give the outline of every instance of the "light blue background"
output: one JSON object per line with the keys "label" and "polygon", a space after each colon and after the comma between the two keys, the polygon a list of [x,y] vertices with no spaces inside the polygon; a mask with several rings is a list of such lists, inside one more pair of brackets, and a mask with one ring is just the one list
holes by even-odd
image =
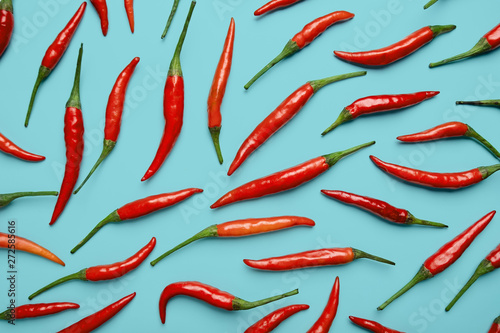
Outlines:
{"label": "light blue background", "polygon": [[[489,0],[442,0],[424,12],[424,0],[339,1],[309,0],[258,19],[252,12],[266,1],[200,0],[195,10],[182,55],[186,89],[184,128],[174,149],[159,172],[146,183],[139,182],[156,152],[163,128],[162,95],[167,69],[189,6],[189,0],[182,0],[166,40],[160,38],[172,1],[135,1],[136,33],[131,35],[122,1],[109,1],[109,36],[103,38],[95,9],[90,5],[67,53],[40,89],[28,130],[22,127],[32,85],[45,50],[79,5],[79,1],[42,0],[31,3],[14,1],[16,24],[13,41],[0,62],[1,132],[27,150],[45,155],[47,160],[36,165],[1,154],[1,193],[28,190],[59,190],[65,159],[63,132],[64,106],[70,92],[79,43],[85,44],[81,90],[86,137],[81,180],[101,153],[105,105],[116,76],[135,55],[142,58],[130,83],[121,134],[115,150],[78,195],[72,197],[56,225],[48,226],[55,198],[21,199],[1,211],[0,230],[6,232],[8,219],[17,220],[18,235],[37,241],[61,257],[67,264],[65,268],[30,254],[18,253],[18,305],[28,303],[27,296],[45,284],[84,267],[123,261],[156,235],[159,244],[144,265],[119,280],[99,283],[76,281],[60,286],[36,298],[36,302],[72,301],[81,304],[81,309],[43,318],[17,321],[15,328],[1,322],[0,331],[33,332],[55,332],[135,291],[138,296],[99,332],[241,332],[271,310],[290,304],[307,303],[311,308],[287,320],[274,332],[305,332],[321,314],[337,274],[341,282],[340,306],[331,331],[362,332],[348,321],[349,315],[372,319],[404,332],[486,332],[499,312],[498,271],[479,279],[449,314],[442,310],[486,255],[498,245],[498,216],[455,265],[431,280],[421,283],[382,312],[375,308],[411,279],[426,258],[486,213],[498,207],[498,174],[478,185],[459,191],[435,191],[408,185],[388,177],[368,160],[370,153],[390,162],[433,171],[461,171],[498,162],[490,153],[471,140],[461,139],[414,145],[400,144],[394,138],[453,120],[467,122],[498,147],[500,112],[490,108],[455,107],[454,101],[463,99],[500,98],[500,78],[497,52],[432,70],[426,65],[466,50],[498,23],[500,3]],[[367,76],[330,85],[314,96],[297,117],[252,155],[230,179],[224,174],[242,141],[284,98],[306,81],[361,69],[334,58],[331,51],[351,47],[362,51],[389,45],[425,25],[456,24],[458,29],[442,36],[404,60],[386,68],[369,70]],[[297,164],[314,157],[372,140],[378,144],[346,159],[301,189],[212,211],[207,207],[225,192],[248,181]],[[248,217],[263,217],[281,215],[304,215],[318,222],[314,229],[301,228],[242,239],[201,241],[184,249],[152,268],[147,262],[210,224]],[[396,261],[396,268],[362,259],[346,266],[277,273],[255,271],[242,264],[242,258],[261,258],[319,248],[352,246]],[[198,280],[252,301],[299,287],[301,294],[259,309],[234,314],[182,296],[169,302],[166,326],[159,322],[157,300],[166,284],[185,280]],[[74,256],[68,251],[101,219],[122,204],[150,195],[188,187],[202,187],[206,192],[176,206],[134,221],[107,226]],[[231,16],[236,19],[236,36],[233,66],[223,106],[221,144],[226,163],[219,167],[206,125],[206,99]],[[411,109],[358,119],[321,138],[319,134],[335,119],[343,107],[366,95],[413,92],[423,90],[440,90],[442,94]],[[322,188],[343,190],[379,198],[411,211],[415,216],[450,224],[449,230],[391,225],[367,213],[326,198],[318,192]],[[292,36],[311,20],[337,9],[356,13],[354,20],[331,27],[307,48],[276,66],[245,92],[242,86],[281,49]],[[6,303],[7,282],[0,279],[0,303]],[[6,267],[5,251],[0,266]]]}

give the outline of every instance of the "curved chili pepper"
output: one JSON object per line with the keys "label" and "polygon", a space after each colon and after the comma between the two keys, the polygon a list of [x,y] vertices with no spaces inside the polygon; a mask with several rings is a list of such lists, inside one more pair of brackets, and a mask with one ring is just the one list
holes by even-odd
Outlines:
{"label": "curved chili pepper", "polygon": [[135,269],[145,260],[155,247],[156,243],[156,239],[154,236],[147,245],[146,245],[136,253],[126,260],[108,265],[102,265],[85,268],[77,272],[61,278],[40,289],[29,296],[30,301],[31,300],[42,293],[58,285],[71,280],[94,281],[112,280],[121,277]]}
{"label": "curved chili pepper", "polygon": [[457,100],[456,105],[466,105],[483,106],[500,107],[500,99],[493,99],[495,100],[491,100],[471,101],[458,101]]}
{"label": "curved chili pepper", "polygon": [[372,198],[342,191],[321,190],[322,193],[332,198],[347,204],[355,206],[372,213],[386,220],[399,224],[406,224],[410,225],[412,224],[425,225],[439,227],[448,227],[447,225],[440,223],[423,220],[417,218],[407,210],[394,207],[386,202]]}
{"label": "curved chili pepper", "polygon": [[473,48],[468,51],[458,55],[446,59],[438,62],[432,63],[428,66],[431,68],[437,67],[452,62],[466,58],[475,56],[494,50],[500,46],[500,24],[494,28],[483,36],[477,43]]}
{"label": "curved chili pepper", "polygon": [[31,318],[50,315],[58,313],[66,310],[73,309],[77,309],[80,307],[78,304],[65,302],[60,302],[58,303],[50,303],[30,304],[26,305],[18,306],[13,309],[9,309],[1,313],[0,314],[0,320],[14,320],[27,318]]}
{"label": "curved chili pepper", "polygon": [[135,297],[136,293],[135,292],[108,306],[97,312],[91,315],[86,317],[74,324],[58,332],[59,333],[70,333],[79,332],[84,333],[93,331],[116,315],[120,311]]}
{"label": "curved chili pepper", "polygon": [[65,263],[54,254],[45,248],[25,238],[10,234],[0,232],[0,248],[13,249],[30,253],[40,256],[59,264],[65,267]]}
{"label": "curved chili pepper", "polygon": [[103,35],[105,36],[107,35],[109,22],[108,21],[108,12],[106,0],[90,0],[90,1],[96,10],[98,14],[101,23],[101,27]]}
{"label": "curved chili pepper", "polygon": [[424,9],[427,9],[431,6],[435,4],[438,0],[430,0],[429,2],[424,5]]}
{"label": "curved chili pepper", "polygon": [[151,262],[152,267],[169,255],[187,245],[199,239],[213,237],[219,237],[223,238],[228,237],[241,237],[265,233],[280,230],[297,226],[314,226],[315,222],[308,218],[296,216],[277,216],[279,217],[263,218],[257,218],[238,220],[212,225],[204,229],[190,238],[163,254],[159,257]]}
{"label": "curved chili pepper", "polygon": [[6,206],[12,202],[13,200],[24,197],[33,196],[57,196],[59,192],[55,191],[39,191],[35,192],[19,192],[3,194],[0,194],[0,208],[2,208]]}
{"label": "curved chili pepper", "polygon": [[221,197],[215,203],[210,206],[212,209],[227,205],[235,202],[257,198],[292,189],[305,183],[313,179],[326,171],[340,160],[345,157],[361,149],[375,144],[375,140],[346,150],[317,157],[298,165],[252,181],[242,185],[232,190]]}
{"label": "curved chili pepper", "polygon": [[0,0],[0,56],[2,55],[8,46],[13,32],[14,25],[14,21],[12,0]]}
{"label": "curved chili pepper", "polygon": [[258,9],[254,12],[254,16],[259,16],[281,8],[289,6],[301,1],[302,0],[272,0],[267,3]]}
{"label": "curved chili pepper", "polygon": [[289,96],[272,112],[261,122],[257,126],[245,140],[240,147],[228,171],[228,176],[232,175],[237,168],[259,147],[263,144],[275,133],[292,119],[296,115],[315,93],[323,87],[331,83],[355,77],[366,75],[366,71],[359,71],[330,77],[318,80],[310,81],[300,87]]}
{"label": "curved chili pepper", "polygon": [[103,148],[100,156],[81,185],[74,191],[76,195],[92,175],[98,167],[111,152],[115,146],[120,132],[122,116],[128,84],[140,59],[139,57],[135,57],[119,75],[110,93],[106,109],[106,120],[104,132],[104,137]]}
{"label": "curved chili pepper", "polygon": [[489,333],[500,333],[500,316],[494,320],[494,321],[488,332]]}
{"label": "curved chili pepper", "polygon": [[0,151],[26,161],[37,162],[45,160],[44,156],[34,154],[26,151],[22,149],[16,145],[10,140],[0,133]]}
{"label": "curved chili pepper", "polygon": [[386,47],[374,50],[361,52],[354,52],[334,51],[334,55],[342,60],[364,66],[376,67],[381,66],[385,66],[402,59],[408,56],[430,42],[435,38],[440,35],[454,30],[457,26],[453,25],[435,25],[433,26],[426,26],[414,32],[398,42]]}
{"label": "curved chili pepper", "polygon": [[371,331],[375,333],[402,333],[404,332],[397,331],[386,327],[374,321],[369,320],[356,317],[352,316],[349,316],[350,320],[355,324],[361,327]]}
{"label": "curved chili pepper", "polygon": [[301,311],[309,309],[309,305],[301,304],[299,305],[292,305],[281,308],[269,314],[257,322],[247,329],[244,333],[268,333],[275,329],[280,324],[285,320],[291,316]]}
{"label": "curved chili pepper", "polygon": [[192,1],[188,15],[173,56],[170,66],[164,90],[164,98],[163,102],[165,122],[164,132],[157,152],[153,161],[141,181],[147,180],[157,172],[174,146],[181,131],[183,122],[184,100],[184,83],[180,60],[180,55],[185,38],[194,8],[197,1]]}
{"label": "curved chili pepper", "polygon": [[352,19],[354,14],[344,11],[336,11],[316,19],[304,26],[302,30],[289,40],[279,55],[277,56],[254,76],[243,88],[248,89],[254,82],[275,65],[282,60],[296,53],[308,45],[328,28],[336,23]]}
{"label": "curved chili pepper", "polygon": [[306,333],[324,333],[329,332],[331,326],[336,315],[339,303],[339,290],[340,286],[338,277],[337,276],[327,303],[321,315],[315,323]]}
{"label": "curved chili pepper", "polygon": [[203,192],[203,189],[193,188],[186,189],[174,192],[155,195],[134,201],[123,206],[115,210],[97,224],[86,237],[75,246],[70,253],[74,253],[93,237],[102,227],[109,223],[115,223],[141,217],[162,209],[172,206],[188,198],[197,193]]}
{"label": "curved chili pepper", "polygon": [[133,0],[124,0],[124,4],[131,31],[133,34],[134,32],[134,15]]}
{"label": "curved chili pepper", "polygon": [[74,83],[70,97],[66,104],[66,110],[64,118],[64,128],[66,148],[66,161],[65,172],[58,198],[51,218],[50,225],[54,224],[64,209],[70,197],[78,179],[82,159],[84,150],[84,137],[83,139],[84,130],[83,117],[81,109],[80,93],[79,89],[82,57],[83,53],[83,43],[79,51]]}
{"label": "curved chili pepper", "polygon": [[437,188],[452,189],[458,189],[476,184],[487,178],[500,169],[500,164],[479,167],[468,171],[452,173],[440,173],[423,171],[388,163],[381,160],[374,156],[370,156],[370,158],[380,169],[393,176],[408,182],[422,186]]}
{"label": "curved chili pepper", "polygon": [[434,254],[426,260],[412,280],[400,290],[380,306],[376,309],[382,310],[396,299],[420,282],[431,278],[440,273],[453,264],[465,251],[479,234],[483,231],[493,218],[496,212],[497,211],[492,211],[483,217],[449,242],[443,246]]}
{"label": "curved chili pepper", "polygon": [[41,82],[45,80],[56,66],[68,47],[74,34],[80,23],[86,8],[87,3],[83,2],[72,18],[70,20],[65,27],[57,36],[53,43],[49,47],[44,55],[32,93],[24,125],[27,127],[29,122],[36,95]]}
{"label": "curved chili pepper", "polygon": [[159,306],[160,317],[163,324],[165,324],[166,316],[166,307],[171,298],[180,295],[187,296],[198,299],[207,303],[210,305],[229,311],[247,310],[273,302],[280,299],[298,294],[298,289],[289,292],[284,294],[274,296],[261,300],[250,302],[234,296],[226,292],[209,285],[194,281],[172,283],[165,287],[160,297]]}
{"label": "curved chili pepper", "polygon": [[173,0],[173,3],[171,11],[169,16],[164,30],[161,36],[161,39],[164,39],[168,31],[176,12],[179,4],[180,0]]}
{"label": "curved chili pepper", "polygon": [[381,112],[391,111],[405,108],[416,105],[439,94],[439,91],[424,91],[410,94],[386,95],[369,96],[358,99],[343,109],[335,122],[326,129],[321,135],[325,135],[340,125],[363,115]]}

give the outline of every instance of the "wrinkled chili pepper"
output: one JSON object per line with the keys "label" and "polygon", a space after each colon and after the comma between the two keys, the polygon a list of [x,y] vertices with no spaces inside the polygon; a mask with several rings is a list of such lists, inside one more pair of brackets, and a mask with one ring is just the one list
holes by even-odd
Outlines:
{"label": "wrinkled chili pepper", "polygon": [[211,225],[175,247],[161,255],[161,256],[151,262],[152,267],[169,255],[187,245],[195,241],[203,238],[216,237],[226,238],[229,237],[240,237],[270,232],[298,226],[314,226],[315,222],[308,218],[297,216],[277,216],[279,217],[261,218],[255,218],[231,221],[220,224]]}
{"label": "wrinkled chili pepper", "polygon": [[91,315],[86,317],[74,324],[58,332],[59,333],[73,333],[77,332],[84,333],[93,331],[116,315],[120,311],[135,297],[136,293],[135,292],[108,306],[97,312]]}
{"label": "wrinkled chili pepper", "polygon": [[466,105],[483,106],[500,107],[500,99],[496,99],[492,100],[488,100],[472,101],[457,101],[456,104],[459,105]]}
{"label": "wrinkled chili pepper", "polygon": [[0,0],[0,56],[2,55],[8,46],[11,38],[14,26],[14,21],[12,0]]}
{"label": "wrinkled chili pepper", "polygon": [[132,0],[124,0],[124,4],[126,12],[130,27],[132,33],[134,33],[134,10],[133,5],[134,1]]}
{"label": "wrinkled chili pepper", "polygon": [[243,88],[248,89],[254,82],[275,65],[282,60],[296,53],[308,45],[328,28],[336,23],[352,19],[354,14],[344,11],[336,11],[316,19],[304,26],[302,30],[289,40],[279,55],[276,57],[255,75]]}
{"label": "wrinkled chili pepper", "polygon": [[325,135],[340,125],[363,115],[381,112],[391,111],[405,108],[416,105],[439,94],[439,91],[424,91],[410,94],[386,95],[369,96],[358,99],[343,109],[335,122],[326,129],[321,135]]}
{"label": "wrinkled chili pepper", "polygon": [[66,310],[73,309],[77,309],[80,307],[78,304],[66,302],[60,302],[56,303],[49,303],[31,304],[18,306],[13,309],[9,309],[1,313],[0,314],[0,320],[13,320],[45,316],[55,314]]}
{"label": "wrinkled chili pepper", "polygon": [[65,263],[54,254],[45,248],[25,238],[10,234],[0,232],[0,248],[11,249],[31,253],[45,258],[61,265],[65,267]]}
{"label": "wrinkled chili pepper", "polygon": [[285,320],[291,316],[301,311],[309,309],[309,305],[302,304],[298,305],[292,305],[284,307],[274,311],[255,323],[247,329],[244,333],[269,333],[281,324]]}
{"label": "wrinkled chili pepper", "polygon": [[58,285],[71,280],[94,281],[112,280],[121,277],[135,269],[145,260],[155,247],[156,243],[156,239],[154,236],[143,248],[126,260],[108,265],[102,265],[85,268],[77,272],[61,278],[40,289],[29,296],[30,301],[31,300],[42,293]]}
{"label": "wrinkled chili pepper", "polygon": [[24,197],[33,196],[57,196],[59,192],[55,191],[39,191],[35,192],[19,192],[3,194],[0,194],[0,208],[2,208],[6,206],[12,202],[13,200]]}
{"label": "wrinkled chili pepper", "polygon": [[220,109],[224,96],[228,79],[230,73],[232,62],[235,31],[235,22],[233,17],[231,20],[227,35],[219,62],[214,76],[207,103],[208,117],[208,126],[217,155],[220,164],[224,163],[219,142],[219,137],[221,129],[221,114]]}
{"label": "wrinkled chili pepper", "polygon": [[159,306],[160,317],[163,324],[165,324],[166,316],[166,307],[171,298],[180,295],[187,296],[198,299],[207,303],[210,305],[229,311],[248,310],[260,306],[291,296],[298,294],[298,289],[296,289],[287,293],[252,302],[241,299],[209,285],[194,281],[172,283],[165,287],[160,297]]}
{"label": "wrinkled chili pepper", "polygon": [[380,306],[376,309],[382,310],[395,300],[406,292],[418,283],[431,278],[440,273],[453,264],[465,251],[479,234],[483,231],[493,218],[496,212],[497,211],[492,211],[483,217],[449,242],[443,246],[434,254],[425,261],[413,279],[400,290]]}
{"label": "wrinkled chili pepper", "polygon": [[423,220],[417,218],[407,210],[394,207],[386,202],[376,199],[347,192],[341,191],[321,190],[322,193],[332,198],[347,204],[355,206],[372,213],[386,220],[399,224],[406,224],[410,225],[412,224],[425,225],[439,227],[448,227],[447,225],[440,223]]}
{"label": "wrinkled chili pepper", "polygon": [[22,149],[16,145],[10,140],[0,133],[0,151],[5,152],[3,153],[9,154],[17,158],[27,161],[33,162],[37,162],[45,160],[44,156],[34,154],[26,151]]}
{"label": "wrinkled chili pepper", "polygon": [[74,253],[93,237],[102,227],[109,223],[116,223],[127,220],[138,218],[154,212],[174,205],[188,198],[197,193],[203,192],[203,189],[193,188],[186,189],[174,192],[155,195],[134,201],[123,206],[117,209],[112,212],[95,226],[88,235],[71,250],[71,253]]}
{"label": "wrinkled chili pepper", "polygon": [[217,201],[209,207],[212,209],[227,205],[235,202],[257,198],[291,189],[301,185],[313,179],[326,171],[340,160],[345,157],[361,149],[375,144],[375,140],[346,150],[317,157],[298,165],[252,181],[242,185],[230,191],[217,200]]}
{"label": "wrinkled chili pepper", "polygon": [[435,4],[438,0],[430,0],[429,2],[424,5],[424,9],[427,9],[431,6]]}
{"label": "wrinkled chili pepper", "polygon": [[267,3],[258,9],[254,12],[254,16],[259,16],[281,8],[289,6],[301,1],[302,0],[272,0]]}
{"label": "wrinkled chili pepper", "polygon": [[161,39],[164,39],[168,31],[176,12],[179,4],[180,0],[173,0],[173,3],[171,11],[169,16],[164,30],[161,36]]}
{"label": "wrinkled chili pepper", "polygon": [[439,35],[449,32],[455,29],[456,25],[435,25],[433,26],[426,26],[412,33],[400,41],[386,47],[374,50],[361,52],[356,52],[334,51],[335,56],[345,61],[363,66],[376,67],[385,66],[402,59],[408,56],[430,42]]}
{"label": "wrinkled chili pepper", "polygon": [[494,320],[494,321],[488,332],[489,333],[500,333],[500,316]]}
{"label": "wrinkled chili pepper", "polygon": [[74,34],[80,23],[86,8],[87,3],[83,2],[72,18],[70,20],[65,27],[57,36],[53,43],[49,47],[44,55],[32,93],[26,117],[25,122],[25,127],[27,127],[29,122],[35,99],[38,89],[42,81],[45,80],[56,66],[68,47]]}
{"label": "wrinkled chili pepper", "polygon": [[361,327],[371,331],[375,333],[402,333],[404,332],[397,331],[386,327],[374,321],[369,320],[356,317],[352,316],[349,316],[350,320],[355,324]]}
{"label": "wrinkled chili pepper", "polygon": [[82,159],[84,150],[84,128],[81,102],[80,99],[80,82],[81,66],[83,51],[83,43],[79,51],[74,83],[70,97],[66,104],[66,110],[64,118],[64,135],[66,147],[66,159],[65,172],[58,198],[51,218],[50,225],[54,224],[64,209],[70,197],[78,179]]}
{"label": "wrinkled chili pepper", "polygon": [[228,171],[228,176],[232,175],[237,168],[259,147],[264,143],[275,133],[295,116],[316,92],[328,84],[355,77],[366,75],[366,71],[359,71],[330,77],[318,80],[308,82],[297,89],[289,96],[272,112],[259,124],[245,140],[240,147]]}
{"label": "wrinkled chili pepper", "polygon": [[494,28],[483,36],[477,43],[473,48],[468,51],[450,58],[443,60],[438,62],[432,63],[428,66],[431,68],[437,67],[448,63],[467,58],[475,56],[494,50],[500,46],[500,24]]}
{"label": "wrinkled chili pepper", "polygon": [[327,303],[321,315],[315,323],[306,333],[324,333],[329,332],[331,326],[336,315],[339,303],[339,290],[340,286],[338,277],[337,276]]}
{"label": "wrinkled chili pepper", "polygon": [[184,106],[184,83],[180,60],[180,55],[194,8],[197,1],[192,1],[186,21],[174,53],[170,66],[164,90],[164,98],[163,102],[165,122],[165,126],[163,135],[161,139],[159,147],[154,159],[141,181],[147,180],[157,172],[174,146],[182,129]]}
{"label": "wrinkled chili pepper", "polygon": [[76,195],[92,175],[98,167],[111,152],[115,146],[120,132],[122,116],[128,84],[140,59],[139,57],[135,57],[119,75],[110,93],[106,109],[106,120],[105,124],[103,148],[100,156],[81,185],[74,191]]}
{"label": "wrinkled chili pepper", "polygon": [[90,0],[90,1],[96,10],[98,14],[101,24],[101,29],[104,36],[106,36],[107,35],[109,22],[108,21],[108,12],[106,0]]}

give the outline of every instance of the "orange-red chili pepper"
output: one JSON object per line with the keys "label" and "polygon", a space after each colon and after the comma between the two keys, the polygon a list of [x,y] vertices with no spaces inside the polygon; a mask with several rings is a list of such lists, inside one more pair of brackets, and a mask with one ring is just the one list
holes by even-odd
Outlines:
{"label": "orange-red chili pepper", "polygon": [[334,284],[327,303],[321,315],[315,323],[306,333],[324,333],[329,332],[330,328],[337,313],[339,302],[339,292],[340,286],[338,277],[336,277]]}
{"label": "orange-red chili pepper", "polygon": [[130,27],[132,33],[134,33],[134,15],[133,0],[124,0],[124,4],[126,12]]}
{"label": "orange-red chili pepper", "polygon": [[244,333],[269,333],[281,324],[285,320],[291,316],[301,311],[309,309],[309,305],[303,304],[297,305],[292,305],[284,307],[274,311],[255,323],[247,329]]}
{"label": "orange-red chili pepper", "polygon": [[255,11],[254,14],[255,16],[259,16],[281,8],[289,6],[301,1],[302,0],[272,0],[267,3]]}
{"label": "orange-red chili pepper", "polygon": [[22,251],[34,254],[45,258],[61,265],[65,267],[65,263],[54,254],[45,248],[25,238],[10,234],[0,232],[0,248],[4,248],[9,249]]}
{"label": "orange-red chili pepper", "polygon": [[25,122],[25,127],[27,127],[29,122],[35,99],[38,89],[42,81],[46,79],[55,67],[64,54],[69,45],[74,34],[80,23],[86,8],[87,3],[83,2],[65,27],[57,36],[53,43],[49,47],[44,55],[32,93],[26,117]]}
{"label": "orange-red chili pepper", "polygon": [[349,316],[350,320],[355,324],[359,326],[375,333],[402,333],[404,332],[397,331],[386,327],[374,321],[369,320],[356,317],[352,316]]}
{"label": "orange-red chili pepper", "polygon": [[12,309],[9,309],[1,313],[0,314],[0,320],[13,320],[45,316],[55,314],[66,310],[73,309],[77,309],[80,307],[78,304],[66,302],[60,302],[56,303],[48,303],[30,304],[18,306]]}
{"label": "orange-red chili pepper", "polygon": [[470,101],[456,101],[456,105],[468,105],[481,106],[498,107],[496,108],[500,107],[500,99],[492,99],[494,100],[490,100]]}
{"label": "orange-red chili pepper", "polygon": [[106,0],[90,0],[90,1],[96,10],[98,14],[101,24],[101,29],[104,36],[106,36],[107,35],[109,22],[108,21],[108,12]]}
{"label": "orange-red chili pepper", "polygon": [[24,197],[33,196],[57,196],[59,192],[55,191],[39,191],[35,192],[19,192],[3,194],[0,194],[0,208],[2,208],[6,206],[12,202],[13,200]]}
{"label": "orange-red chili pepper", "polygon": [[8,46],[11,39],[12,34],[14,26],[14,21],[12,0],[0,0],[0,56],[2,55]]}
{"label": "orange-red chili pepper", "polygon": [[434,254],[426,260],[412,280],[400,290],[380,306],[376,309],[382,310],[395,300],[406,292],[418,283],[431,278],[440,273],[453,264],[465,251],[479,234],[483,231],[493,218],[496,212],[497,211],[492,211],[483,217],[449,242],[443,246]]}
{"label": "orange-red chili pepper", "polygon": [[37,162],[45,160],[44,156],[34,154],[26,151],[22,149],[15,144],[10,140],[0,133],[0,151],[26,161]]}
{"label": "orange-red chili pepper", "polygon": [[336,23],[352,19],[354,14],[344,11],[336,11],[316,19],[304,26],[302,30],[289,40],[279,55],[276,57],[252,78],[243,88],[248,89],[254,82],[275,65],[282,60],[296,53],[308,45],[328,28]]}
{"label": "orange-red chili pepper", "polygon": [[489,333],[500,333],[500,316],[494,320],[494,321],[488,332]]}
{"label": "orange-red chili pepper", "polygon": [[173,0],[173,3],[171,11],[167,21],[166,25],[162,34],[161,39],[164,39],[168,31],[176,12],[179,4],[180,0]]}

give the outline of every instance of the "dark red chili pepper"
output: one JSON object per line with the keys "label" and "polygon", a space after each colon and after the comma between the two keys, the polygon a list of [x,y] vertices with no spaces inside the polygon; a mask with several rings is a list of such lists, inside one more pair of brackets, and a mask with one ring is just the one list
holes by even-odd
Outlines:
{"label": "dark red chili pepper", "polygon": [[166,122],[162,139],[155,157],[149,168],[141,180],[144,181],[148,179],[156,173],[163,163],[175,144],[182,128],[183,121],[184,101],[184,83],[180,60],[180,55],[194,8],[197,1],[192,1],[191,6],[171,62],[164,90],[164,98],[163,102],[165,122]]}
{"label": "dark red chili pepper", "polygon": [[439,94],[439,91],[425,91],[409,94],[387,95],[381,95],[364,97],[357,100],[342,110],[336,121],[325,130],[322,134],[323,136],[345,122],[355,119],[360,116],[373,113],[391,111],[405,108],[416,105]]}
{"label": "dark red chili pepper", "polygon": [[336,315],[339,303],[339,290],[340,286],[338,277],[336,277],[331,293],[326,306],[325,306],[324,310],[321,315],[315,323],[306,333],[324,333],[329,332],[331,326]]}
{"label": "dark red chili pepper", "polygon": [[372,213],[386,220],[399,224],[412,224],[425,225],[439,227],[448,227],[447,225],[440,223],[423,220],[417,218],[407,210],[394,207],[386,202],[376,199],[347,192],[341,191],[322,190],[321,192],[327,196],[347,204],[356,206]]}
{"label": "dark red chili pepper", "polygon": [[278,9],[292,5],[302,0],[272,0],[267,3],[255,11],[254,14],[255,16],[259,16],[275,10]]}
{"label": "dark red chili pepper", "polygon": [[336,11],[316,19],[304,26],[302,30],[289,40],[279,55],[276,57],[254,76],[243,88],[248,89],[254,82],[275,65],[282,60],[296,53],[308,45],[328,28],[336,23],[352,19],[354,14],[344,11]]}
{"label": "dark red chili pepper", "polygon": [[203,192],[203,189],[193,188],[186,189],[174,192],[155,195],[134,201],[123,206],[117,209],[112,212],[95,226],[90,233],[71,250],[71,253],[74,253],[93,237],[102,227],[109,223],[115,223],[141,217],[162,209],[172,206],[188,198],[197,193]]}
{"label": "dark red chili pepper", "polygon": [[30,300],[44,292],[58,285],[71,280],[94,281],[112,280],[121,277],[135,269],[145,260],[155,247],[156,243],[156,239],[154,236],[147,245],[146,245],[131,257],[121,262],[114,263],[109,265],[102,265],[85,268],[77,272],[61,278],[40,289],[29,296]]}
{"label": "dark red chili pepper", "polygon": [[429,67],[432,68],[439,66],[462,59],[471,57],[475,56],[494,50],[500,46],[500,24],[494,28],[483,36],[477,43],[473,48],[468,51],[458,55],[446,59],[441,61],[429,64]]}
{"label": "dark red chili pepper", "polygon": [[425,261],[413,279],[400,290],[379,307],[376,309],[382,310],[392,302],[410,289],[418,283],[431,278],[440,273],[453,264],[465,251],[479,234],[483,231],[493,218],[496,212],[497,211],[492,211],[483,217],[449,242],[443,246],[434,254]]}
{"label": "dark red chili pepper", "polygon": [[471,101],[457,101],[456,104],[459,105],[466,105],[483,106],[500,107],[500,99],[493,99],[495,100],[491,100]]}
{"label": "dark red chili pepper", "polygon": [[55,67],[64,54],[69,45],[74,34],[80,23],[86,8],[87,3],[83,2],[72,18],[70,20],[65,27],[57,36],[53,43],[49,47],[46,52],[42,61],[39,71],[32,93],[26,117],[25,122],[25,127],[27,127],[29,122],[33,106],[38,89],[42,81],[46,79]]}
{"label": "dark red chili pepper", "polygon": [[133,0],[124,0],[124,4],[131,31],[133,34],[134,32],[134,15]]}
{"label": "dark red chili pepper", "polygon": [[66,310],[73,309],[77,309],[80,307],[78,304],[65,302],[60,302],[58,303],[50,303],[30,304],[26,305],[18,306],[13,309],[9,309],[1,313],[0,314],[0,320],[14,320],[27,318],[31,318],[50,315],[58,313]]}
{"label": "dark red chili pepper", "polygon": [[301,185],[313,179],[326,171],[344,157],[349,155],[361,149],[375,144],[375,140],[343,151],[317,157],[298,165],[252,181],[242,185],[232,190],[221,197],[215,203],[210,206],[212,209],[227,205],[239,201],[257,198],[291,189]]}
{"label": "dark red chili pepper", "polygon": [[109,22],[108,21],[108,12],[106,0],[90,0],[90,1],[95,8],[97,12],[100,19],[102,32],[105,37],[107,35]]}
{"label": "dark red chili pepper", "polygon": [[12,34],[14,26],[14,21],[12,0],[0,0],[0,56],[3,54],[9,44]]}
{"label": "dark red chili pepper", "polygon": [[95,164],[85,179],[81,184],[74,192],[76,195],[92,175],[98,167],[111,152],[114,148],[116,144],[120,130],[122,116],[128,84],[140,59],[139,57],[135,57],[123,71],[119,75],[113,87],[109,96],[106,111],[106,120],[104,132],[104,137],[103,148],[100,156]]}
{"label": "dark red chili pepper", "polygon": [[26,161],[37,162],[45,160],[44,156],[34,154],[26,151],[22,149],[16,145],[10,140],[0,133],[0,151]]}
{"label": "dark red chili pepper", "polygon": [[0,194],[0,208],[2,208],[6,206],[12,202],[13,200],[24,197],[33,196],[57,196],[59,192],[55,191],[39,191],[35,192],[19,192],[4,194]]}
{"label": "dark red chili pepper", "polygon": [[281,308],[269,314],[257,322],[247,329],[244,333],[268,333],[275,329],[280,324],[285,320],[291,316],[301,311],[309,309],[309,305],[301,304],[299,305],[292,305]]}
{"label": "dark red chili pepper", "polygon": [[78,179],[82,159],[84,150],[84,137],[83,139],[84,130],[83,117],[81,109],[80,93],[79,89],[82,57],[83,53],[83,43],[80,48],[79,53],[73,88],[69,99],[66,104],[66,110],[64,118],[64,128],[66,148],[66,161],[65,172],[58,198],[51,218],[50,225],[54,224],[64,209],[70,197]]}
{"label": "dark red chili pepper", "polygon": [[318,80],[308,82],[300,87],[289,96],[272,112],[261,122],[245,140],[240,147],[229,169],[228,173],[229,177],[248,157],[252,153],[265,142],[275,133],[295,116],[316,92],[326,85],[339,81],[355,77],[366,75],[366,71],[361,71],[334,76]]}
{"label": "dark red chili pepper", "polygon": [[298,226],[314,226],[315,222],[308,218],[296,216],[277,216],[279,217],[263,218],[257,218],[238,220],[212,225],[206,228],[190,238],[165,253],[151,262],[152,267],[169,255],[183,247],[199,239],[211,237],[240,237],[270,232]]}
{"label": "dark red chili pepper", "polygon": [[180,295],[187,296],[198,299],[207,303],[210,305],[229,311],[246,310],[261,306],[280,299],[298,294],[298,289],[289,292],[284,294],[274,296],[261,300],[250,302],[234,296],[209,285],[194,281],[188,281],[186,282],[178,282],[170,284],[164,289],[160,297],[159,306],[160,317],[163,324],[165,323],[166,315],[166,307],[171,298]]}
{"label": "dark red chili pepper", "polygon": [[374,321],[369,320],[356,317],[352,316],[349,316],[350,320],[355,324],[361,327],[371,331],[375,333],[404,333],[399,331],[398,331],[385,327],[378,323]]}
{"label": "dark red chili pepper", "polygon": [[176,12],[178,7],[179,3],[180,0],[173,0],[173,3],[171,11],[169,16],[164,30],[162,34],[161,39],[164,39],[168,31]]}
{"label": "dark red chili pepper", "polygon": [[376,67],[381,66],[385,66],[404,58],[411,54],[430,42],[439,35],[449,32],[455,29],[456,25],[436,25],[432,26],[426,26],[414,32],[398,42],[383,48],[369,51],[359,52],[354,52],[334,51],[334,55],[342,60],[364,66]]}
{"label": "dark red chili pepper", "polygon": [[494,320],[494,321],[488,332],[489,333],[500,333],[500,316]]}
{"label": "dark red chili pepper", "polygon": [[59,333],[75,333],[73,332],[86,333],[91,332],[96,329],[116,315],[120,311],[135,297],[136,293],[135,292],[108,306],[97,312],[91,315],[86,317],[74,324],[58,332]]}
{"label": "dark red chili pepper", "polygon": [[30,253],[40,256],[59,264],[65,267],[65,263],[54,254],[45,248],[25,238],[10,234],[0,232],[0,248],[13,249]]}
{"label": "dark red chili pepper", "polygon": [[431,6],[435,4],[438,0],[430,0],[429,2],[424,5],[424,9],[427,9]]}

